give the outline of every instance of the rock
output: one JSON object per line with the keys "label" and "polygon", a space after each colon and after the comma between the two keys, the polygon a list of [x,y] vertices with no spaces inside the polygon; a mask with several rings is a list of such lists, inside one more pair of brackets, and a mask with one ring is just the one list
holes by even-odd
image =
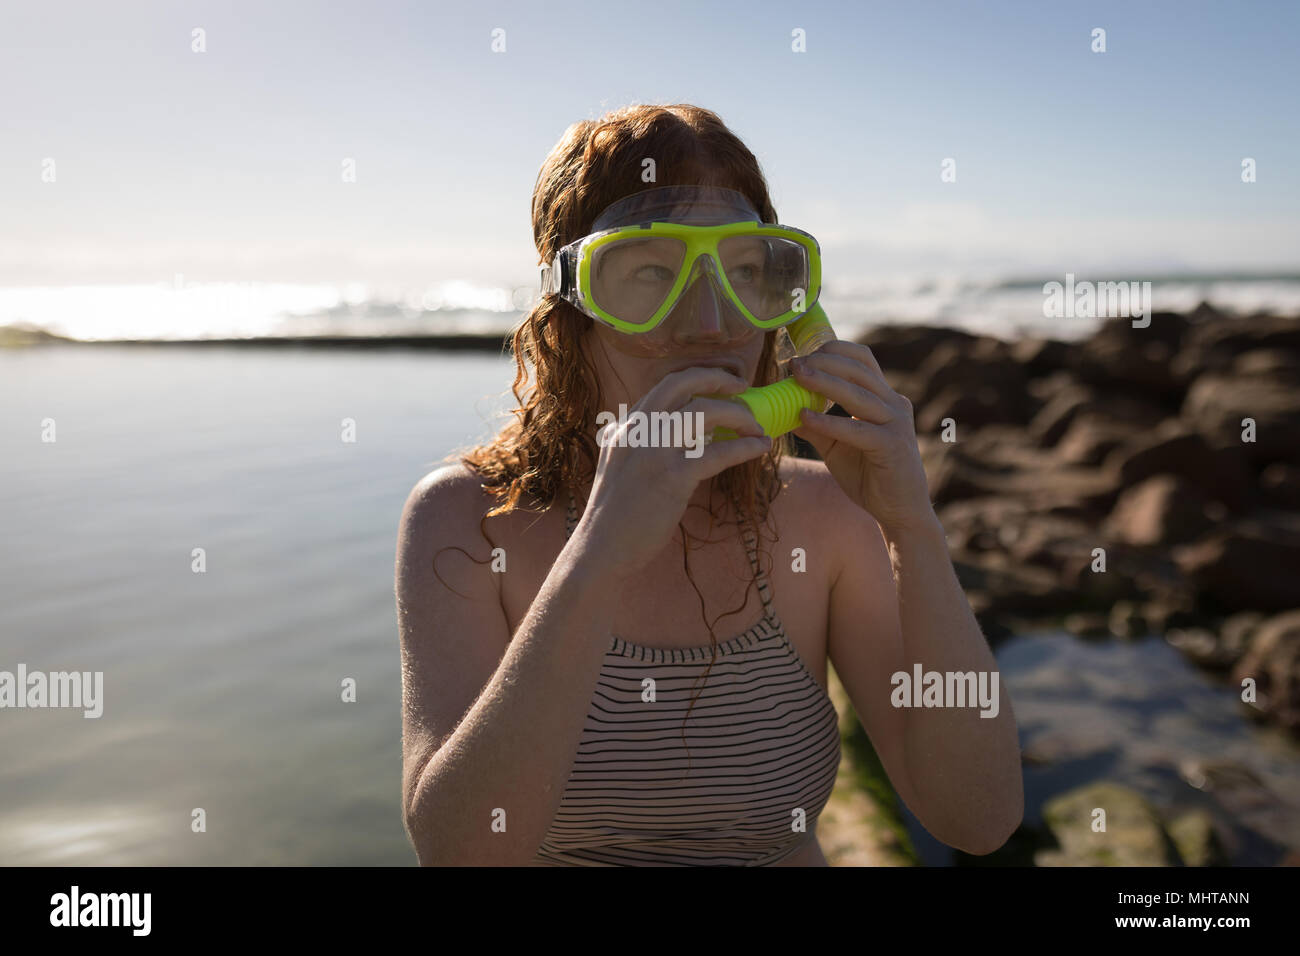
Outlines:
{"label": "rock", "polygon": [[982,551],[999,550],[1005,547],[1002,537],[1003,532],[1014,537],[1028,514],[1026,505],[1018,499],[992,496],[972,498],[950,503],[936,509],[951,549],[961,551]]}
{"label": "rock", "polygon": [[1110,472],[1084,468],[1057,467],[1032,474],[1018,475],[1015,481],[1006,483],[1003,487],[1008,492],[1014,491],[1025,495],[1034,510],[1086,521],[1099,521],[1112,510],[1120,491],[1115,476]]}
{"label": "rock", "polygon": [[915,374],[896,370],[884,369],[886,381],[897,393],[908,398],[915,408],[919,408],[917,403],[924,384]]}
{"label": "rock", "polygon": [[1028,432],[1041,447],[1052,447],[1065,435],[1075,416],[1095,402],[1092,390],[1080,384],[1068,384],[1052,396],[1029,423]]}
{"label": "rock", "polygon": [[1027,403],[991,386],[986,385],[973,389],[957,386],[949,386],[926,404],[916,417],[916,428],[931,432],[939,431],[945,418],[951,418],[960,427],[976,429],[995,423],[1022,423],[1028,419]]}
{"label": "rock", "polygon": [[1217,836],[1211,815],[1202,808],[1184,812],[1169,823],[1167,831],[1185,866],[1198,867],[1227,865],[1227,859],[1220,841]]}
{"label": "rock", "polygon": [[1154,341],[1131,344],[1114,341],[1098,341],[1089,343],[1083,350],[1071,353],[1070,368],[1081,381],[1106,388],[1122,385],[1131,393],[1138,392],[1148,399],[1173,408],[1172,402],[1183,392],[1184,384],[1173,372],[1171,366],[1173,351],[1165,343]]}
{"label": "rock", "polygon": [[1212,324],[1196,326],[1184,339],[1183,346],[1169,366],[1175,376],[1187,386],[1198,376],[1213,373],[1227,377],[1246,377],[1254,375],[1281,376],[1284,380],[1297,381],[1296,363],[1297,357],[1296,334],[1300,327],[1295,319],[1280,319],[1276,316],[1257,316],[1250,319],[1234,319],[1223,317]]}
{"label": "rock", "polygon": [[1138,546],[1155,546],[1184,543],[1196,539],[1214,526],[1215,522],[1207,512],[1208,500],[1195,485],[1178,475],[1158,474],[1122,492],[1104,527],[1106,533],[1124,542]]}
{"label": "rock", "polygon": [[1238,512],[1253,505],[1253,481],[1244,455],[1229,448],[1211,448],[1204,437],[1188,428],[1185,423],[1171,418],[1149,432],[1145,432],[1114,451],[1107,457],[1105,466],[1117,472],[1121,486],[1128,488],[1158,474],[1179,475],[1200,488],[1206,497],[1221,502],[1230,510]]}
{"label": "rock", "polygon": [[1077,560],[1079,555],[1088,553],[1097,542],[1097,533],[1089,523],[1070,517],[1048,513],[1037,512],[1028,514],[1019,522],[1009,519],[999,528],[999,539],[1014,561],[1024,564],[1032,564],[1051,568],[1058,573]]}
{"label": "rock", "polygon": [[1276,462],[1265,467],[1261,473],[1258,486],[1261,496],[1266,503],[1278,508],[1300,511],[1300,466],[1281,462]]}
{"label": "rock", "polygon": [[1024,367],[1031,376],[1040,376],[1053,373],[1065,368],[1071,347],[1069,343],[1060,340],[1028,337],[1011,344],[1011,356],[1019,364]]}
{"label": "rock", "polygon": [[1254,349],[1277,349],[1294,352],[1300,351],[1300,319],[1290,317],[1258,316],[1247,319],[1225,318],[1221,321],[1198,323],[1189,328],[1182,342],[1183,347],[1197,348],[1237,355]]}
{"label": "rock", "polygon": [[1254,611],[1242,611],[1228,617],[1219,625],[1219,638],[1225,647],[1232,649],[1238,658],[1244,653],[1260,624],[1267,619],[1267,615]]}
{"label": "rock", "polygon": [[[1189,389],[1182,406],[1181,417],[1203,435],[1222,447],[1239,447],[1250,460],[1258,464],[1279,461],[1300,463],[1300,391],[1291,383],[1273,378],[1236,376],[1210,372],[1197,377]],[[1255,422],[1255,441],[1243,441],[1243,420],[1250,418]]]}
{"label": "rock", "polygon": [[871,330],[859,337],[856,341],[869,347],[883,368],[914,372],[942,344],[970,345],[977,338],[970,333],[951,328],[916,325],[884,325]]}
{"label": "rock", "polygon": [[1184,334],[1184,339],[1188,338],[1192,327],[1209,322],[1215,322],[1227,318],[1222,312],[1214,307],[1207,300],[1203,300],[1188,314],[1189,328]]}
{"label": "rock", "polygon": [[1100,386],[1104,392],[1119,384],[1125,394],[1140,393],[1149,400],[1164,405],[1180,397],[1185,385],[1171,369],[1172,362],[1190,325],[1189,320],[1174,313],[1155,313],[1150,316],[1150,324],[1144,328],[1134,328],[1130,319],[1122,318],[1105,320],[1092,335],[1068,354],[1067,366],[1081,381]]}
{"label": "rock", "polygon": [[1226,610],[1253,610],[1278,611],[1297,606],[1300,580],[1300,516],[1285,512],[1260,512],[1222,526],[1200,541],[1174,548],[1172,556],[1178,567],[1196,589],[1210,597]]}
{"label": "rock", "polygon": [[1256,790],[1264,788],[1264,784],[1255,773],[1248,768],[1231,761],[1206,758],[1192,757],[1178,762],[1178,773],[1186,783],[1196,789],[1208,792],[1218,792],[1228,790]]}
{"label": "rock", "polygon": [[1145,328],[1135,328],[1130,319],[1112,319],[1105,321],[1089,339],[1089,343],[1106,340],[1132,348],[1137,348],[1154,341],[1166,346],[1171,353],[1177,352],[1190,333],[1193,323],[1191,317],[1171,312],[1155,312],[1150,315],[1150,323]]}
{"label": "rock", "polygon": [[1203,626],[1182,625],[1170,628],[1166,634],[1166,640],[1199,666],[1212,671],[1226,671],[1239,661],[1249,645],[1249,640],[1264,617],[1256,612],[1242,612],[1221,622],[1216,630]]}
{"label": "rock", "polygon": [[[1187,385],[1202,374],[1241,375],[1233,369],[1239,356],[1262,351],[1296,354],[1300,323],[1295,319],[1263,315],[1244,318],[1217,315],[1208,321],[1196,321],[1183,340],[1182,347],[1171,363],[1172,373]],[[1250,359],[1246,367],[1257,367],[1254,359]]]}
{"label": "rock", "polygon": [[1170,374],[1180,383],[1184,391],[1201,375],[1208,373],[1230,374],[1234,358],[1231,353],[1220,351],[1212,351],[1196,347],[1186,347],[1175,356],[1170,363]]}
{"label": "rock", "polygon": [[1256,630],[1245,653],[1233,671],[1232,680],[1239,685],[1248,677],[1255,679],[1257,696],[1254,707],[1268,719],[1285,727],[1293,733],[1300,733],[1300,610],[1291,610],[1263,621]]}
{"label": "rock", "polygon": [[1163,634],[1171,629],[1195,626],[1201,620],[1201,616],[1196,610],[1190,597],[1169,595],[1147,601],[1142,608],[1142,613],[1152,633]]}
{"label": "rock", "polygon": [[976,430],[967,430],[964,435],[958,430],[959,443],[967,456],[984,467],[1006,472],[1021,470],[1034,470],[1055,464],[1051,455],[1042,451],[1029,437],[1022,426],[1006,424],[995,424]]}
{"label": "rock", "polygon": [[[1109,625],[1109,615],[1116,602],[1127,600],[1136,601],[1152,594],[1178,591],[1182,585],[1175,568],[1163,555],[1139,551],[1122,544],[1103,542],[1095,530],[1068,519],[1034,514],[1029,520],[1026,532],[1010,555],[1015,563],[1050,568],[1056,573],[1061,587],[1076,597],[1068,610],[1077,611],[1087,610],[1105,613]],[[1096,550],[1103,547],[1106,558],[1105,570],[1093,570],[1097,563]]]}
{"label": "rock", "polygon": [[1056,446],[1057,459],[1065,464],[1097,466],[1101,464],[1109,453],[1128,442],[1132,442],[1141,430],[1131,423],[1121,423],[1093,412],[1082,411],[1075,415],[1067,432]]}
{"label": "rock", "polygon": [[1034,733],[1022,748],[1022,762],[1029,765],[1045,766],[1102,757],[1114,749],[1115,741],[1105,729],[1086,722],[1078,722],[1041,730]]}
{"label": "rock", "polygon": [[1232,375],[1240,377],[1264,377],[1288,382],[1294,385],[1300,382],[1300,352],[1274,349],[1255,349],[1242,353],[1235,358],[1230,369]]}
{"label": "rock", "polygon": [[926,472],[930,497],[937,508],[955,501],[994,495],[997,475],[976,463],[953,443],[947,443],[935,440],[923,441],[927,436],[921,436],[923,464]]}
{"label": "rock", "polygon": [[[1151,549],[1139,549],[1121,542],[1102,540],[1094,531],[1090,536],[1076,542],[1074,553],[1064,554],[1060,574],[1061,585],[1076,595],[1075,609],[1085,608],[1109,612],[1116,602],[1124,600],[1136,601],[1185,590],[1185,584],[1179,576],[1177,569],[1164,555]],[[1093,552],[1102,547],[1105,559],[1104,570],[1094,570],[1098,565],[1098,557]]]}
{"label": "rock", "polygon": [[1010,614],[1029,616],[1048,614],[1062,611],[1074,603],[1076,596],[1059,585],[1056,574],[1042,568],[1013,565],[1000,567],[986,562],[976,562],[965,555],[953,555],[953,565],[962,588],[986,593],[989,597],[986,605],[978,609],[981,613]]}
{"label": "rock", "polygon": [[1113,605],[1108,618],[1108,627],[1111,633],[1120,638],[1132,639],[1143,636],[1147,632],[1148,626],[1145,615],[1139,603],[1131,600],[1120,600]]}
{"label": "rock", "polygon": [[1077,384],[1067,384],[1049,398],[1044,406],[1037,411],[1028,424],[1028,435],[1041,447],[1047,448],[1055,446],[1067,432],[1076,417],[1085,414],[1109,420],[1139,430],[1150,429],[1168,416],[1165,411],[1148,403],[1112,393],[1104,394],[1088,386]]}
{"label": "rock", "polygon": [[1178,769],[1180,774],[1189,785],[1208,794],[1233,823],[1235,827],[1267,834],[1295,834],[1295,809],[1293,805],[1274,794],[1251,768],[1230,760],[1218,758],[1190,758],[1179,762]]}
{"label": "rock", "polygon": [[1066,631],[1076,636],[1085,637],[1095,637],[1110,636],[1108,615],[1096,612],[1075,612],[1065,616],[1063,626]]}
{"label": "rock", "polygon": [[981,337],[973,342],[941,343],[922,363],[915,373],[925,384],[919,395],[919,407],[927,407],[947,391],[951,403],[954,395],[993,392],[992,406],[1011,418],[1005,420],[1026,424],[1038,406],[1029,399],[1026,387],[1028,378],[1026,369],[1012,358],[1007,343],[989,337]]}
{"label": "rock", "polygon": [[[1040,850],[1034,857],[1038,866],[1174,866],[1180,863],[1176,849],[1162,827],[1156,812],[1139,793],[1118,783],[1103,781],[1083,786],[1052,798],[1045,803],[1042,810],[1043,821],[1060,847],[1055,850]],[[1097,809],[1104,810],[1105,831],[1095,833],[1093,829]]]}
{"label": "rock", "polygon": [[1119,491],[1116,475],[1102,470],[1061,466],[1051,454],[1023,444],[1024,430],[1008,426],[990,425],[964,440],[958,427],[958,442],[943,442],[921,432],[918,437],[931,499],[937,507],[959,500],[976,497],[1018,496],[1034,512],[1067,507],[1073,516],[1085,519],[1099,519],[1111,510]]}
{"label": "rock", "polygon": [[1170,628],[1165,635],[1167,642],[1176,648],[1196,664],[1211,670],[1225,670],[1232,666],[1238,656],[1221,647],[1218,637],[1213,631],[1203,627]]}
{"label": "rock", "polygon": [[1084,388],[1070,371],[1063,369],[1059,369],[1036,378],[1031,379],[1026,386],[1027,392],[1040,404],[1045,404],[1068,388]]}

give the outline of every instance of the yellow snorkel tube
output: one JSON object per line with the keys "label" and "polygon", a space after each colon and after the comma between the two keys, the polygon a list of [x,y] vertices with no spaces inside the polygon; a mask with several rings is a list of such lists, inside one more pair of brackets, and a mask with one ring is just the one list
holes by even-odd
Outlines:
{"label": "yellow snorkel tube", "polygon": [[[801,426],[800,409],[807,408],[820,412],[826,411],[832,403],[824,397],[801,386],[791,377],[766,386],[753,387],[733,396],[726,396],[729,400],[741,402],[749,408],[766,435],[775,439]],[[806,314],[785,327],[797,354],[801,356],[811,353],[837,338],[821,305],[815,304]],[[713,442],[739,437],[733,430],[718,425],[713,432]]]}

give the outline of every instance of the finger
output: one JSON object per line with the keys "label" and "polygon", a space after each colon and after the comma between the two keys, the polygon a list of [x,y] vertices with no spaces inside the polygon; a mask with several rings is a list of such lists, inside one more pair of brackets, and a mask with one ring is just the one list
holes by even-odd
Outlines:
{"label": "finger", "polygon": [[692,395],[713,393],[736,394],[750,387],[750,383],[727,369],[710,367],[692,367],[667,374],[661,381],[651,388],[635,407],[645,409],[677,409],[689,401]]}
{"label": "finger", "polygon": [[761,456],[771,451],[774,439],[766,436],[760,437],[742,437],[727,441],[708,444],[699,458],[695,459],[694,469],[700,480],[715,476],[730,468]]}
{"label": "finger", "polygon": [[626,439],[620,436],[633,426],[633,418],[640,417],[641,438],[632,447],[685,447],[693,452],[687,457],[698,457],[699,449],[713,440],[715,428],[721,426],[731,429],[736,435],[762,437],[765,433],[746,404],[715,397],[698,396],[681,409],[670,411],[637,408],[624,420],[614,420],[597,431],[597,445],[622,444]]}
{"label": "finger", "polygon": [[800,368],[819,370],[834,375],[863,387],[879,396],[886,405],[892,405],[899,395],[892,388],[882,374],[854,359],[838,354],[825,354],[818,352],[805,357],[801,357],[793,363],[792,370],[797,374]]}
{"label": "finger", "polygon": [[864,345],[844,340],[835,340],[825,345],[812,354],[838,355],[860,363],[872,369],[883,378],[884,374],[882,369],[870,348]]}
{"label": "finger", "polygon": [[805,408],[799,413],[803,425],[824,436],[836,439],[862,449],[876,449],[882,447],[889,435],[880,424],[819,413]]}
{"label": "finger", "polygon": [[742,402],[735,402],[703,396],[698,396],[680,410],[684,413],[702,413],[706,432],[716,425],[726,425],[741,434],[760,436],[764,433],[749,407]]}
{"label": "finger", "polygon": [[870,390],[836,375],[805,366],[796,370],[795,377],[800,385],[839,404],[855,418],[878,425],[888,424],[896,418],[897,414],[881,397]]}
{"label": "finger", "polygon": [[831,438],[816,431],[801,420],[799,425],[789,433],[811,445],[822,460],[826,460],[831,447],[834,443]]}

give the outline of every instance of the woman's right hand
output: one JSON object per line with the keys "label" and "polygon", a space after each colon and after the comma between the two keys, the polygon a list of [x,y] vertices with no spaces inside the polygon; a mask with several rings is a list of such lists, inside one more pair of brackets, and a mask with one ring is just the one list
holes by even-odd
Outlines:
{"label": "woman's right hand", "polygon": [[[693,367],[669,373],[629,410],[629,423],[607,426],[586,511],[574,533],[608,560],[603,565],[619,579],[626,579],[648,564],[667,544],[699,484],[733,466],[767,453],[773,446],[746,405],[706,395],[737,395],[751,384],[724,368]],[[719,425],[730,427],[740,437],[704,445],[699,457],[686,457],[687,447],[628,447],[620,444],[631,425],[634,410],[645,414],[648,435],[652,424],[651,413],[681,411],[695,425],[694,413],[702,413],[703,432],[692,432],[700,442]]]}

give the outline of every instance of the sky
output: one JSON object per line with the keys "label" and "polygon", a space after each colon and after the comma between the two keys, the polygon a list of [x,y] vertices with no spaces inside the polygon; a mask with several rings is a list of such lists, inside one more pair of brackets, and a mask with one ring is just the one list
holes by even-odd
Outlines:
{"label": "sky", "polygon": [[[366,2],[41,2],[0,4],[0,286],[217,281],[425,284],[446,280],[536,285],[529,201],[538,169],[568,125],[629,103],[691,103],[714,110],[760,159],[781,221],[812,233],[822,242],[827,275],[952,274],[1049,275],[1096,270],[1300,272],[1300,58],[1294,53],[1300,3],[708,2]],[[1257,181],[1242,183],[1242,160],[1255,159]],[[941,163],[955,159],[956,182],[942,182]],[[1093,52],[1095,28],[1105,29],[1106,52]],[[356,182],[343,182],[343,160],[355,161]],[[204,30],[205,52],[193,51],[193,30]],[[493,30],[504,30],[504,52],[493,52]],[[791,50],[795,30],[806,36],[806,52]]]}

